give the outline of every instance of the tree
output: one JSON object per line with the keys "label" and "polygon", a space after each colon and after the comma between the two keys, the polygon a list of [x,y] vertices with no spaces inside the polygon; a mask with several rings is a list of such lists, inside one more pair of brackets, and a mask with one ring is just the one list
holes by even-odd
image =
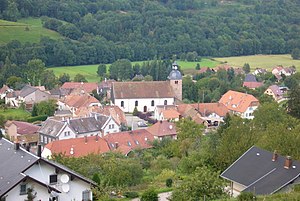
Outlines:
{"label": "tree", "polygon": [[5,18],[8,20],[13,21],[17,21],[17,20],[20,16],[19,10],[18,9],[16,0],[9,0],[7,1],[8,5],[6,11],[4,13]]}
{"label": "tree", "polygon": [[99,77],[100,75],[101,77],[105,75],[106,74],[106,70],[107,68],[105,64],[100,64],[98,67],[97,73]]}
{"label": "tree", "polygon": [[10,87],[14,89],[16,89],[17,84],[20,84],[22,82],[22,78],[15,76],[11,76],[6,80],[6,84]]}
{"label": "tree", "polygon": [[288,111],[290,115],[299,119],[300,119],[300,87],[298,84],[297,86],[291,89],[289,95],[289,99],[287,103],[288,107]]}
{"label": "tree", "polygon": [[198,62],[195,68],[196,70],[200,70],[200,64]]}
{"label": "tree", "polygon": [[44,87],[48,90],[50,90],[56,87],[57,83],[57,80],[55,75],[53,71],[54,70],[45,70],[41,75],[41,85],[46,86]]}
{"label": "tree", "polygon": [[45,65],[42,60],[38,59],[32,59],[34,60],[29,60],[27,64],[27,67],[25,72],[27,76],[28,81],[29,81],[32,86],[37,86],[41,84],[41,77],[42,73],[46,70]]}
{"label": "tree", "polygon": [[79,74],[76,74],[74,78],[74,82],[87,82],[87,81],[84,75],[77,73]]}
{"label": "tree", "polygon": [[243,67],[243,69],[246,74],[250,73],[250,65],[247,63],[245,63]]}
{"label": "tree", "polygon": [[296,60],[300,59],[300,49],[298,48],[294,48],[296,49],[293,49],[291,53],[291,57],[295,60]]}
{"label": "tree", "polygon": [[37,192],[34,191],[33,187],[29,188],[27,190],[27,199],[24,200],[26,201],[34,201],[35,197],[36,199]]}
{"label": "tree", "polygon": [[211,170],[204,166],[203,167],[199,167],[189,176],[184,180],[183,181],[180,186],[175,188],[172,194],[171,200],[174,201],[200,200],[212,200],[219,199],[226,195],[224,191],[223,192],[224,186],[224,182],[219,177],[219,173]]}
{"label": "tree", "polygon": [[39,103],[34,104],[32,112],[32,116],[39,116],[44,115],[53,116],[55,112],[57,106],[56,105],[56,101],[54,100],[50,100],[46,101],[42,101]]}
{"label": "tree", "polygon": [[110,69],[109,67],[110,76],[112,79],[119,80],[127,80],[132,79],[133,73],[133,71],[132,66],[130,61],[126,59],[120,59],[111,64]]}
{"label": "tree", "polygon": [[158,196],[157,192],[153,189],[148,189],[150,190],[147,190],[143,193],[141,197],[141,201],[158,201]]}
{"label": "tree", "polygon": [[64,73],[60,75],[58,79],[59,84],[62,85],[66,82],[70,82],[71,78],[70,80],[70,75],[66,73]]}

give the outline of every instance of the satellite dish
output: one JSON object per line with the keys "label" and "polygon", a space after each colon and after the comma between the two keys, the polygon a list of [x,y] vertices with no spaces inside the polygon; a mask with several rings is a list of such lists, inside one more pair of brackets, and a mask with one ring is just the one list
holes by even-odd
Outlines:
{"label": "satellite dish", "polygon": [[60,178],[61,182],[64,183],[64,184],[69,182],[69,176],[66,174],[62,174]]}
{"label": "satellite dish", "polygon": [[65,193],[69,192],[70,188],[69,184],[63,184],[62,187],[62,191]]}

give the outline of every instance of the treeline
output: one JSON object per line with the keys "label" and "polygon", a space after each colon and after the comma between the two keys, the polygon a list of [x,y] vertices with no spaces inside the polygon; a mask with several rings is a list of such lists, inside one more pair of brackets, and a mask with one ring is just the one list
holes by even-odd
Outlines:
{"label": "treeline", "polygon": [[300,8],[298,0],[280,0],[270,1],[250,0],[223,1],[191,0],[186,1],[174,0],[158,0],[154,1],[138,0],[126,0],[122,1],[114,0],[76,0],[72,1],[64,0],[59,1],[51,0],[0,0],[0,18],[15,21],[22,17],[42,17],[44,27],[57,31],[66,38],[54,41],[48,38],[42,38],[39,44],[26,44],[14,46],[11,43],[0,47],[0,61],[4,61],[7,55],[12,62],[17,64],[26,63],[31,59],[40,58],[47,66],[76,65],[98,63],[111,63],[116,60],[125,58],[134,61],[151,59],[155,57],[168,58],[175,55],[179,58],[190,52],[195,52],[200,56],[227,56],[261,54],[276,54],[291,53],[293,49],[300,47],[300,29],[297,24],[300,20]]}

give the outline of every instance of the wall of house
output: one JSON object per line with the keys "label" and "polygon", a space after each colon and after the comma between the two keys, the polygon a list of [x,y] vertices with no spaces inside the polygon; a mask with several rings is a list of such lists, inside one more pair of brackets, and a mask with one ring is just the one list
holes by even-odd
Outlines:
{"label": "wall of house", "polygon": [[[154,111],[154,110],[157,105],[164,105],[164,101],[166,100],[167,101],[167,105],[173,105],[174,103],[174,98],[150,98],[148,99],[116,99],[114,100],[115,104],[121,108],[123,112],[127,112],[132,113],[135,107],[135,101],[138,101],[138,105],[137,107],[138,111],[144,112],[144,108],[146,105],[147,109],[147,112],[151,112]],[[121,107],[121,102],[124,101],[124,107]],[[154,106],[151,106],[152,99],[154,102]]]}
{"label": "wall of house", "polygon": [[5,127],[6,133],[8,135],[9,135],[11,141],[14,141],[17,137],[17,126],[15,124],[11,124],[9,127]]}
{"label": "wall of house", "polygon": [[240,184],[234,182],[233,184],[233,188],[234,190],[239,192],[243,191],[246,187]]}
{"label": "wall of house", "polygon": [[105,124],[102,129],[102,135],[103,133],[102,137],[107,135],[109,133],[113,133],[120,132],[120,128],[118,124],[111,118],[105,123]]}
{"label": "wall of house", "polygon": [[[82,192],[86,190],[91,190],[91,185],[82,180],[76,177],[71,177],[71,175],[66,172],[59,170],[56,172],[55,167],[52,166],[46,163],[40,163],[42,164],[37,164],[33,166],[29,169],[25,171],[25,174],[29,175],[34,178],[47,184],[49,184],[49,176],[53,174],[57,174],[57,178],[58,182],[55,184],[49,186],[51,186],[63,192],[59,194],[59,199],[57,200],[67,200],[78,201],[82,201]],[[61,177],[64,173],[68,175],[70,179],[67,183],[69,186],[69,192],[64,192],[62,191],[62,187],[63,183],[61,181]],[[48,200],[46,199],[41,199],[44,200]]]}
{"label": "wall of house", "polygon": [[58,139],[60,140],[65,139],[69,139],[76,138],[76,134],[68,125],[64,127],[59,134]]}
{"label": "wall of house", "polygon": [[[48,191],[47,187],[43,186],[38,183],[35,182],[28,179],[26,179],[25,183],[27,184],[26,187],[29,188],[33,188],[34,192],[36,192],[36,198],[33,200],[44,200],[48,201],[50,197],[50,195],[48,192]],[[16,186],[10,191],[6,194],[6,201],[11,201],[26,200],[27,198],[27,194],[24,194],[20,195],[20,184],[19,184]]]}
{"label": "wall of house", "polygon": [[243,113],[242,113],[241,117],[244,118],[249,119],[253,119],[254,118],[253,113],[257,108],[259,106],[251,106],[249,107],[248,107],[246,111]]}
{"label": "wall of house", "polygon": [[41,154],[42,158],[52,159],[51,158],[52,154],[51,150],[50,150],[47,148],[45,146]]}

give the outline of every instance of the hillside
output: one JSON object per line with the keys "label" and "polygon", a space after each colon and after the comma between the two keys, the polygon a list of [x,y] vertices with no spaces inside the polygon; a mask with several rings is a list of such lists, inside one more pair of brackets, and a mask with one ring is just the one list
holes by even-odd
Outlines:
{"label": "hillside", "polygon": [[[29,1],[1,0],[5,3],[0,6],[0,19],[15,21],[25,17],[43,17],[43,27],[59,32],[65,38],[57,40],[44,39],[36,45],[41,49],[37,52],[29,53],[21,50],[29,47],[15,48],[8,45],[10,53],[0,51],[0,60],[4,60],[6,56],[17,55],[11,59],[13,63],[19,64],[26,63],[28,60],[19,58],[40,58],[49,66],[70,66],[105,63],[111,63],[119,59],[128,59],[132,61],[142,61],[157,58],[168,59],[172,57],[182,60],[187,60],[191,54],[198,56],[224,57],[263,54],[289,54],[300,45],[299,27],[300,15],[299,0],[279,0],[269,1],[247,0],[222,1],[216,0],[191,0],[187,1],[177,0],[155,0],[151,1],[145,0],[136,1],[128,0],[90,0],[82,1],[76,0],[72,1],[66,0],[57,1],[51,0],[33,0]],[[8,6],[8,2],[15,2],[15,5]],[[22,29],[15,33],[23,33]],[[36,30],[35,35],[40,35]]]}
{"label": "hillside", "polygon": [[13,40],[17,40],[23,43],[27,42],[32,43],[37,43],[39,42],[41,37],[43,36],[47,36],[53,39],[56,39],[61,38],[60,34],[52,30],[47,29],[42,27],[41,19],[37,18],[33,19],[34,18],[29,18],[25,19],[21,19],[17,22],[13,22],[4,20],[0,20],[0,44],[4,44],[9,42]]}

